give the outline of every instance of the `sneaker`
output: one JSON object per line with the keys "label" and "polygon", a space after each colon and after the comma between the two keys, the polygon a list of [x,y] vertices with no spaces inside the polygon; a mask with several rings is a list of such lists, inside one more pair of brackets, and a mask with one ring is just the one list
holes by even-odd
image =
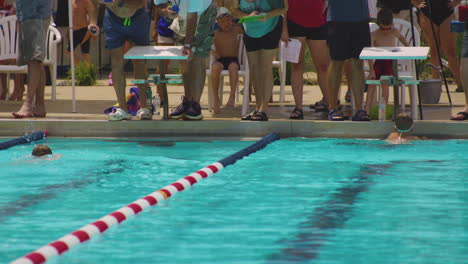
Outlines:
{"label": "sneaker", "polygon": [[175,108],[174,108],[170,114],[170,118],[174,119],[178,119],[182,118],[184,114],[187,110],[189,106],[189,102],[185,96],[182,96],[182,103]]}
{"label": "sneaker", "polygon": [[201,105],[195,102],[190,102],[188,107],[183,115],[183,118],[186,120],[202,120],[203,118],[203,116],[201,112]]}
{"label": "sneaker", "polygon": [[368,115],[366,111],[361,109],[362,110],[358,110],[355,114],[352,119],[352,121],[370,121],[369,115]]}

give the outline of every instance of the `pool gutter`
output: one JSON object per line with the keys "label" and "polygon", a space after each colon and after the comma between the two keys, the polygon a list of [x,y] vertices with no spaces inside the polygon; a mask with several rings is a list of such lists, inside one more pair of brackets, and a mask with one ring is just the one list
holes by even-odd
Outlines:
{"label": "pool gutter", "polygon": [[[247,138],[258,138],[272,132],[278,133],[282,138],[295,137],[303,137],[314,138],[319,137],[342,138],[360,138],[381,139],[386,137],[392,130],[393,122],[351,122],[309,121],[274,120],[266,122],[255,122],[231,120],[178,121],[132,121],[112,122],[101,120],[67,120],[63,119],[31,120],[23,120],[8,119],[0,121],[0,137],[17,137],[33,131],[44,130],[49,131],[51,137],[172,137],[186,137]],[[416,121],[414,135],[425,136],[436,139],[468,139],[468,122],[441,121]]]}

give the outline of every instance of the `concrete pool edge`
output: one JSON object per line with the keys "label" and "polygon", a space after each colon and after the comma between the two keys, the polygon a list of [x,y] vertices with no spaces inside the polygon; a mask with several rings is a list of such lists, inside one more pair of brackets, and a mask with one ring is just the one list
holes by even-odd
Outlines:
{"label": "concrete pool edge", "polygon": [[[265,122],[258,122],[223,120],[207,120],[195,122],[185,121],[132,121],[112,122],[101,120],[78,120],[54,119],[40,120],[22,120],[8,119],[0,121],[0,137],[17,137],[34,131],[43,130],[49,131],[51,137],[187,137],[221,137],[258,138],[272,132],[278,133],[282,138],[295,137],[307,137],[314,138],[318,137],[341,138],[360,138],[381,139],[386,137],[392,130],[393,122],[354,122],[346,121],[342,122],[316,121],[276,120]],[[468,139],[468,122],[438,121],[415,121],[415,135],[425,136],[436,139]]]}

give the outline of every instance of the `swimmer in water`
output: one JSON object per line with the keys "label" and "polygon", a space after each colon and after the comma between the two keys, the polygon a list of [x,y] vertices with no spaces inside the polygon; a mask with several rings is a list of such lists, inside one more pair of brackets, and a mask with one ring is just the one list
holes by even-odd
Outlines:
{"label": "swimmer in water", "polygon": [[394,143],[403,143],[407,141],[414,140],[424,140],[428,138],[424,137],[419,137],[411,135],[411,133],[413,129],[413,124],[414,126],[413,120],[408,114],[404,113],[400,113],[396,118],[394,121],[395,122],[394,127],[395,131],[390,134],[387,138],[386,140],[391,142]]}
{"label": "swimmer in water", "polygon": [[50,160],[55,160],[63,156],[64,155],[58,154],[53,155],[52,152],[51,148],[48,146],[43,144],[39,144],[34,148],[32,152],[32,156],[43,159]]}

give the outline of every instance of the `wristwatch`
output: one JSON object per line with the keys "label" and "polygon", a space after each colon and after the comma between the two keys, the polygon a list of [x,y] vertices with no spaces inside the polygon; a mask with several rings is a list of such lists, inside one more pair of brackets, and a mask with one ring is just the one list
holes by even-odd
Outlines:
{"label": "wristwatch", "polygon": [[192,49],[192,44],[184,44],[184,48],[188,49]]}

